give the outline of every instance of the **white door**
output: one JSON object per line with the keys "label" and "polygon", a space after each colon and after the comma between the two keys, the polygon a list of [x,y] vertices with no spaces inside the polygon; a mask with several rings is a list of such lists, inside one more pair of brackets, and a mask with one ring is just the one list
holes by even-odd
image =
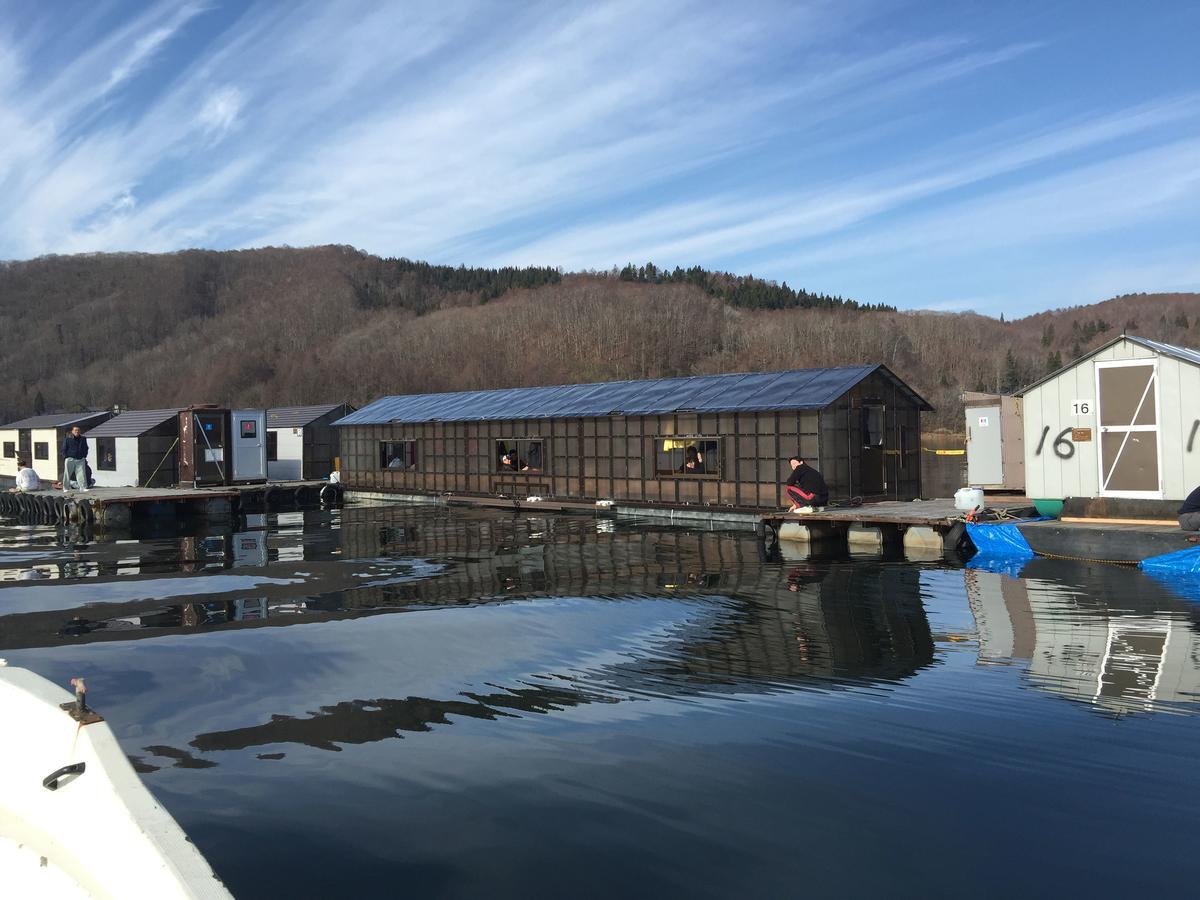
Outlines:
{"label": "white door", "polygon": [[974,486],[997,486],[1003,484],[1002,445],[1001,435],[1000,406],[990,407],[974,407],[966,409],[968,483]]}
{"label": "white door", "polygon": [[1099,480],[1101,496],[1161,499],[1161,445],[1158,422],[1159,398],[1156,360],[1129,360],[1096,363]]}

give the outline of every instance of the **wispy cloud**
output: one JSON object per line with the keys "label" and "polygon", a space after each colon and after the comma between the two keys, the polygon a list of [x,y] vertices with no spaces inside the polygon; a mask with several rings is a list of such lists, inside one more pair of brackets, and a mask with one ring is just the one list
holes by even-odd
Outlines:
{"label": "wispy cloud", "polygon": [[[1200,102],[1194,94],[1068,107],[1023,104],[1003,114],[981,115],[954,92],[999,84],[1013,71],[1047,57],[1049,39],[1016,32],[1004,40],[946,25],[900,27],[872,2],[765,4],[742,8],[684,2],[520,5],[499,10],[483,2],[345,5],[312,1],[235,9],[213,4],[160,2],[116,21],[108,6],[75,23],[0,31],[0,249],[4,258],[70,251],[339,242],[379,252],[466,262],[533,262],[600,268],[632,260],[736,267],[837,291],[844,286],[813,279],[840,276],[848,260],[883,260],[936,246],[948,257],[965,234],[982,247],[1013,239],[1020,209],[1038,208],[1039,222],[1026,235],[1094,230],[1096,220],[1146,221],[1173,214],[1193,199],[1184,152],[1199,132]],[[44,62],[55,26],[72,49],[55,67]],[[1137,185],[1137,199],[1117,196],[1121,176]],[[1072,216],[1055,192],[1090,212]],[[934,302],[978,294],[967,286]]]}

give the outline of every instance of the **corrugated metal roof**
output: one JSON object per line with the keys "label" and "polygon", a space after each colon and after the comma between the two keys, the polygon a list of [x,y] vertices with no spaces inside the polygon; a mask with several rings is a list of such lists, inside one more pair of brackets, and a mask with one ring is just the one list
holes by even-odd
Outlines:
{"label": "corrugated metal roof", "polygon": [[107,411],[92,411],[86,412],[48,414],[30,417],[0,426],[0,430],[50,428],[64,427],[77,423],[83,424],[89,420],[112,415]]}
{"label": "corrugated metal roof", "polygon": [[125,412],[104,422],[87,432],[87,437],[133,437],[138,436],[178,416],[181,408],[172,409],[144,410],[133,410]]}
{"label": "corrugated metal roof", "polygon": [[267,410],[267,427],[302,427],[331,412],[349,406],[344,403],[273,408]]}
{"label": "corrugated metal roof", "polygon": [[825,408],[870,374],[879,371],[899,386],[921,409],[931,410],[929,405],[883,365],[864,365],[765,373],[747,373],[602,383],[384,397],[337,421],[335,425],[591,417],[614,415],[648,415],[694,412],[764,411]]}
{"label": "corrugated metal roof", "polygon": [[1100,352],[1113,346],[1124,339],[1154,352],[1196,365],[1200,365],[1200,351],[1169,344],[1133,335],[1122,334],[1114,338],[1067,364],[1060,369],[1045,376],[1022,389],[1016,396],[1022,396],[1027,392],[1036,388],[1056,377],[1060,374],[1091,358]]}

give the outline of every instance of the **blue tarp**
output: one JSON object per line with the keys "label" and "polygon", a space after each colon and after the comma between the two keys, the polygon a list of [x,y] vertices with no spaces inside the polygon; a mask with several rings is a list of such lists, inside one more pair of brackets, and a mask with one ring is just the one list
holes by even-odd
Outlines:
{"label": "blue tarp", "polygon": [[1188,573],[1200,575],[1200,546],[1190,548],[1144,559],[1139,563],[1139,567],[1145,571],[1153,573]]}
{"label": "blue tarp", "polygon": [[[968,535],[978,552],[977,556],[1000,557],[1011,559],[1031,559],[1035,554],[1015,523],[1008,522],[1000,523],[967,523],[966,527]],[[1023,521],[1037,521],[1032,519]]]}

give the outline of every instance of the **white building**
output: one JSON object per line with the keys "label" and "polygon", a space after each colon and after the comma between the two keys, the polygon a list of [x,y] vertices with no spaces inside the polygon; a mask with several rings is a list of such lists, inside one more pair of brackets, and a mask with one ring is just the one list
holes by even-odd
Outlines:
{"label": "white building", "polygon": [[267,464],[269,481],[326,479],[335,468],[339,455],[339,432],[331,424],[354,410],[345,403],[322,405],[275,408],[267,410]]}
{"label": "white building", "polygon": [[1122,335],[1025,389],[1023,398],[1025,473],[1026,493],[1030,498],[1054,500],[1069,498],[1124,498],[1180,502],[1200,483],[1200,352],[1138,337]]}
{"label": "white building", "polygon": [[97,487],[168,487],[178,483],[178,461],[179,409],[129,410],[100,424],[85,433],[89,444],[89,462]]}
{"label": "white building", "polygon": [[79,425],[83,432],[113,416],[109,411],[90,412],[62,413],[36,416],[9,423],[0,428],[0,477],[16,478],[18,460],[22,459],[29,463],[43,482],[61,481],[63,466],[60,449],[63,439],[74,425]]}

